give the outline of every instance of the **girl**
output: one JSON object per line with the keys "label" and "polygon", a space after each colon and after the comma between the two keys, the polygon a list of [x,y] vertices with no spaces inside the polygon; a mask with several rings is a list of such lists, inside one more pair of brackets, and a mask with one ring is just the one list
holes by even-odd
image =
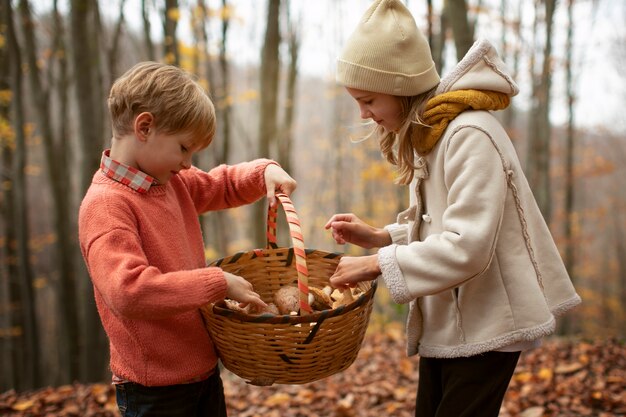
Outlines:
{"label": "girl", "polygon": [[428,45],[407,8],[398,0],[376,0],[366,12],[338,59],[337,80],[358,103],[362,118],[373,120],[378,126],[372,134],[378,137],[384,158],[397,167],[400,184],[411,184],[410,208],[398,215],[397,223],[379,229],[366,224],[353,214],[334,214],[325,226],[338,244],[351,243],[367,248],[381,248],[373,256],[343,257],[330,283],[341,288],[382,276],[395,302],[410,303],[406,329],[408,355],[420,353],[420,374],[415,416],[497,416],[521,351],[538,346],[541,338],[555,331],[555,316],[580,303],[548,228],[536,204],[509,137],[490,111],[506,108],[518,90],[490,42],[478,40],[449,76],[440,81]]}

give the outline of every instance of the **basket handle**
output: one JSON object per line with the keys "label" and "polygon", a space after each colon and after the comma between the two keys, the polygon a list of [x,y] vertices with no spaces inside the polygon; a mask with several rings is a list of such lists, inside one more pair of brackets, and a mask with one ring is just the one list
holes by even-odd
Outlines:
{"label": "basket handle", "polygon": [[[309,304],[308,299],[309,292],[308,281],[309,274],[306,262],[306,256],[302,233],[297,213],[293,204],[288,195],[281,193],[276,193],[276,198],[281,204],[285,213],[290,232],[296,262],[295,263],[298,279],[300,311],[308,314],[312,313],[312,309]],[[277,204],[273,207],[269,205],[267,217],[267,248],[277,248],[276,227],[277,229]]]}

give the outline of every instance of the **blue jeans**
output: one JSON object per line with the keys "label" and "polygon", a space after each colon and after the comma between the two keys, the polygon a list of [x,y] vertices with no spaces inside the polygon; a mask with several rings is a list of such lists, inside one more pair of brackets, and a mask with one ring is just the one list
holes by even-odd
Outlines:
{"label": "blue jeans", "polygon": [[217,367],[215,373],[205,380],[200,382],[187,384],[153,387],[148,387],[131,382],[116,385],[116,399],[122,417],[150,417],[154,416],[173,417],[227,417],[226,406],[222,382]]}

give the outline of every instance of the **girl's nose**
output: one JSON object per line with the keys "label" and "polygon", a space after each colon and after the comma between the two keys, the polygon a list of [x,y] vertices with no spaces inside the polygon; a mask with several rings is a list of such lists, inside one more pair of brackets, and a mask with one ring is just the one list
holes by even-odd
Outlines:
{"label": "girl's nose", "polygon": [[360,116],[362,119],[368,119],[372,117],[372,114],[370,110],[364,107],[361,107],[360,112],[361,113]]}

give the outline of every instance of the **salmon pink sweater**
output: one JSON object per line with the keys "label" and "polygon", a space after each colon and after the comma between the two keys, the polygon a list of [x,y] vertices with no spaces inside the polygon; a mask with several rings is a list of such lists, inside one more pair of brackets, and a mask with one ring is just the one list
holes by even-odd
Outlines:
{"label": "salmon pink sweater", "polygon": [[81,250],[93,283],[97,307],[110,343],[110,366],[113,374],[120,378],[148,386],[161,386],[182,383],[212,372],[217,362],[216,353],[199,311],[200,306],[225,298],[226,284],[222,269],[206,266],[203,241],[198,215],[209,210],[225,209],[254,202],[265,194],[264,169],[273,161],[261,159],[230,166],[220,165],[207,173],[193,167],[174,176],[165,185],[153,185],[144,195],[106,176],[99,170],[94,176],[90,187],[81,205],[79,215],[79,237]]}

